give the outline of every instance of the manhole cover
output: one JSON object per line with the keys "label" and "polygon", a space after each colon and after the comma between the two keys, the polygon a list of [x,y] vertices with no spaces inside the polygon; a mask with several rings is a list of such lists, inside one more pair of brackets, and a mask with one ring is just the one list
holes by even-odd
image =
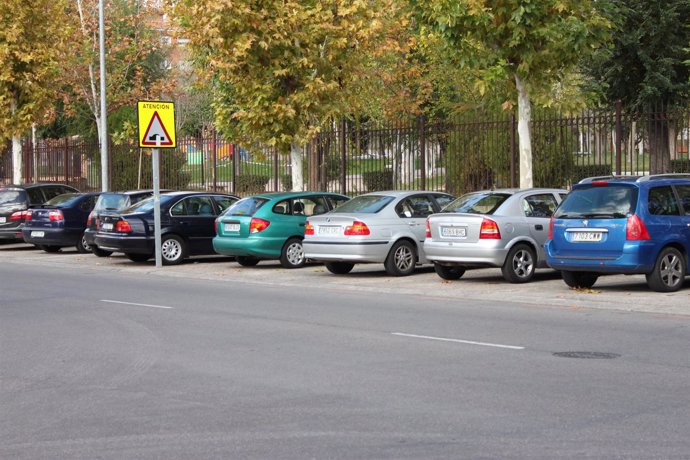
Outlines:
{"label": "manhole cover", "polygon": [[559,352],[553,353],[554,356],[566,358],[587,359],[614,359],[620,357],[621,355],[614,353],[595,352],[577,351],[573,351],[569,352]]}

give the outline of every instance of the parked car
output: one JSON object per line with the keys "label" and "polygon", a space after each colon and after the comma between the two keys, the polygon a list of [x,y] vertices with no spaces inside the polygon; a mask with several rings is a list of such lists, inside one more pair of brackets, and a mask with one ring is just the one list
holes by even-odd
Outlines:
{"label": "parked car", "polygon": [[23,242],[22,228],[29,209],[32,207],[43,204],[52,198],[64,193],[77,193],[80,191],[68,185],[49,183],[42,183],[40,184],[9,185],[0,188],[0,240],[19,242]]}
{"label": "parked car", "polygon": [[[85,244],[89,245],[93,254],[99,257],[107,257],[113,253],[102,249],[95,244],[95,237],[100,221],[101,214],[106,213],[120,212],[141,201],[153,195],[154,191],[150,190],[138,190],[114,192],[105,192],[100,195],[92,211],[88,217],[87,226],[84,235]],[[173,190],[160,190],[161,193],[166,193]]]}
{"label": "parked car", "polygon": [[[161,244],[162,262],[167,265],[179,264],[191,255],[214,254],[212,240],[215,234],[214,221],[221,212],[239,199],[237,196],[218,193],[196,192],[173,192],[160,195],[161,223]],[[124,253],[130,260],[143,263],[155,255],[154,211],[154,198],[150,197],[135,204],[120,213],[103,213],[100,217],[100,225],[95,236],[95,243],[98,248],[107,251]]]}
{"label": "parked car", "polygon": [[531,281],[537,268],[547,268],[543,245],[547,238],[550,217],[568,191],[563,189],[532,188],[523,189],[484,190],[463,195],[445,207],[441,213],[429,216],[426,223],[426,236],[424,247],[427,259],[433,262],[437,275],[446,280],[458,280],[468,268],[500,267],[504,278],[511,283],[522,283]]}
{"label": "parked car", "polygon": [[562,278],[568,286],[587,288],[593,286],[601,274],[644,274],[650,289],[661,292],[672,292],[681,289],[686,275],[690,250],[690,174],[674,175],[660,175],[625,177],[589,178],[578,183],[555,212],[549,228],[549,240],[546,245],[547,262],[553,268],[561,271]]}
{"label": "parked car", "polygon": [[27,211],[22,231],[24,241],[28,243],[33,244],[47,252],[56,252],[64,247],[75,246],[79,253],[90,253],[90,246],[84,241],[84,234],[88,217],[93,208],[101,192],[93,192],[91,193],[65,193],[49,200],[44,204],[37,206]]}
{"label": "parked car", "polygon": [[348,274],[357,263],[383,263],[387,273],[394,276],[403,276],[413,273],[417,264],[428,263],[422,244],[425,236],[425,220],[431,214],[440,211],[442,207],[453,200],[453,196],[439,192],[415,191],[383,191],[369,193],[355,197],[332,212],[322,216],[310,217],[307,222],[304,244],[305,254],[308,259],[324,263],[330,272],[336,274]]}
{"label": "parked car", "polygon": [[325,213],[348,201],[349,197],[340,194],[324,192],[290,192],[288,193],[268,193],[245,198],[234,204],[218,219],[217,234],[213,241],[214,250],[220,254],[235,256],[238,263],[244,266],[254,266],[262,259],[278,259],[284,268],[298,268],[303,266],[306,260],[302,244],[304,236],[306,220],[314,216]]}

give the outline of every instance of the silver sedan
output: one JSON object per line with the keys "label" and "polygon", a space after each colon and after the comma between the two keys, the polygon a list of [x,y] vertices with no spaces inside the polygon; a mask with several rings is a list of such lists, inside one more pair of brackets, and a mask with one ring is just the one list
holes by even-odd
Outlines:
{"label": "silver sedan", "polygon": [[402,276],[411,274],[417,264],[427,263],[422,244],[425,237],[425,223],[427,216],[440,210],[444,206],[453,200],[453,196],[439,192],[414,191],[385,191],[360,195],[341,205],[333,211],[322,215],[309,217],[306,224],[303,246],[306,258],[318,262],[325,262],[327,269],[334,274],[345,274],[350,272],[356,263],[383,263],[387,272],[394,276]]}
{"label": "silver sedan", "polygon": [[441,278],[449,280],[459,279],[468,268],[501,267],[503,276],[508,281],[514,283],[528,282],[533,278],[536,268],[546,268],[544,245],[547,238],[550,218],[557,206],[567,193],[566,189],[532,189],[510,189],[481,191],[463,195],[451,203],[440,213],[429,216],[426,225],[426,238],[423,245],[427,259],[433,262],[436,272]]}

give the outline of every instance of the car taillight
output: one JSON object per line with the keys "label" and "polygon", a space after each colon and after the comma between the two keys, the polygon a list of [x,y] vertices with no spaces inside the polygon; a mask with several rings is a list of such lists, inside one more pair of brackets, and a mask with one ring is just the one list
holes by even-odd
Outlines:
{"label": "car taillight", "polygon": [[370,231],[368,227],[365,223],[358,221],[354,221],[352,225],[345,227],[344,235],[349,236],[363,236],[370,235]]}
{"label": "car taillight", "polygon": [[425,226],[426,230],[426,238],[430,238],[432,237],[430,229],[430,225],[429,220],[427,217]]}
{"label": "car taillight", "polygon": [[127,233],[131,232],[131,226],[129,222],[125,220],[121,220],[116,223],[115,227],[115,231],[118,232],[123,233]]}
{"label": "car taillight", "polygon": [[270,224],[270,222],[266,220],[258,218],[252,218],[250,222],[249,229],[250,234],[258,233],[264,231]]}
{"label": "car taillight", "polygon": [[553,239],[554,235],[554,218],[555,217],[551,216],[549,224],[548,233],[548,239]]}
{"label": "car taillight", "polygon": [[501,239],[501,235],[497,224],[495,221],[485,218],[484,218],[481,224],[479,239]]}
{"label": "car taillight", "polygon": [[651,238],[642,220],[635,214],[627,218],[626,227],[626,240],[632,240],[636,241],[643,240],[650,240]]}
{"label": "car taillight", "polygon": [[30,210],[26,210],[22,211],[17,211],[13,213],[10,216],[10,221],[30,220],[32,215],[32,211]]}
{"label": "car taillight", "polygon": [[59,210],[49,211],[49,220],[52,221],[63,221],[64,217],[62,211]]}
{"label": "car taillight", "polygon": [[87,220],[87,225],[89,228],[92,224],[93,214],[95,213],[91,212],[88,217]]}
{"label": "car taillight", "polygon": [[305,225],[305,235],[314,235],[315,233],[313,225],[308,222],[310,221],[307,221]]}

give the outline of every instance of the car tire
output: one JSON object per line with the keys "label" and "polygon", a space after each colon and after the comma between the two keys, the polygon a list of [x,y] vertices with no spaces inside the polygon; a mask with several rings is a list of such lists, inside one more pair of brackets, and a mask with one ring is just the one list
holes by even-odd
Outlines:
{"label": "car tire", "polygon": [[84,233],[79,240],[76,245],[76,248],[79,253],[83,254],[92,252],[92,247],[86,242]]}
{"label": "car tire", "polygon": [[250,267],[255,266],[259,263],[259,259],[254,257],[246,256],[237,256],[235,260],[240,265],[246,267]]}
{"label": "car tire", "polygon": [[103,250],[95,245],[91,245],[91,253],[98,257],[107,257],[111,255],[112,251]]}
{"label": "car tire", "polygon": [[125,253],[125,256],[130,260],[134,262],[145,262],[149,260],[152,256],[151,254],[128,253],[127,253]]}
{"label": "car tire", "polygon": [[536,266],[536,253],[528,244],[517,244],[511,248],[502,267],[502,273],[505,280],[511,283],[525,283],[531,281],[534,277]]}
{"label": "car tire", "polygon": [[301,238],[293,237],[286,242],[281,251],[280,260],[281,265],[285,268],[300,268],[304,266],[306,261]]}
{"label": "car tire", "polygon": [[595,273],[589,272],[583,272],[561,271],[562,278],[567,285],[572,288],[591,288],[595,284],[597,280],[599,275]]}
{"label": "car tire", "polygon": [[437,275],[441,278],[445,280],[457,280],[461,278],[464,274],[466,270],[464,268],[457,266],[445,266],[438,263],[434,263],[434,269]]}
{"label": "car tire", "polygon": [[646,279],[649,287],[653,290],[659,292],[674,292],[679,290],[683,285],[687,270],[685,256],[678,250],[672,247],[665,247],[660,253],[657,259],[652,272],[646,275]]}
{"label": "car tire", "polygon": [[165,265],[177,265],[183,262],[187,256],[187,244],[182,238],[176,235],[166,235],[162,237],[161,246],[162,263]]}
{"label": "car tire", "polygon": [[413,243],[407,240],[399,240],[392,247],[385,261],[384,266],[387,273],[392,276],[408,276],[414,272],[416,263],[416,252]]}
{"label": "car tire", "polygon": [[55,253],[59,252],[61,248],[60,246],[48,245],[41,245],[40,248],[44,251],[48,253]]}
{"label": "car tire", "polygon": [[328,271],[334,274],[341,275],[348,274],[353,268],[355,264],[344,262],[329,262],[325,264]]}

